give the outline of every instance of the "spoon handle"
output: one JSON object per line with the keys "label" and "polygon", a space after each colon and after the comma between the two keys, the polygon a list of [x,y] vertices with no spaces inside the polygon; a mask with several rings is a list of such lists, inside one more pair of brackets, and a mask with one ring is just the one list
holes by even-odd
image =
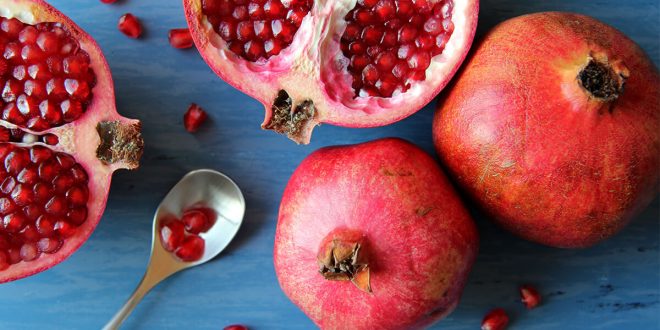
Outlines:
{"label": "spoon handle", "polygon": [[153,287],[173,273],[174,272],[154,272],[152,267],[148,267],[147,271],[135,290],[123,306],[104,327],[103,330],[117,330],[141,300]]}

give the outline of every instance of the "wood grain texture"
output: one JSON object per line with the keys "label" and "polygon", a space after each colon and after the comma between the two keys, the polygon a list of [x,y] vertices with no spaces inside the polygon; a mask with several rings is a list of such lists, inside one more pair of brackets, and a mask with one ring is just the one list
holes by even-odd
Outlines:
{"label": "wood grain texture", "polygon": [[[96,0],[53,0],[49,1],[72,18],[99,42],[113,71],[120,113],[143,120],[146,148],[142,167],[137,171],[116,173],[105,216],[89,241],[68,260],[46,272],[16,282],[0,285],[0,329],[99,329],[123,303],[140,279],[148,258],[152,215],[159,201],[176,181],[190,169],[213,168],[224,172],[237,181],[244,191],[248,206],[245,222],[235,241],[221,257],[201,267],[178,274],[153,290],[133,313],[124,329],[219,329],[230,323],[245,323],[253,329],[310,329],[314,326],[280,291],[272,264],[273,238],[280,196],[293,169],[308,154],[321,146],[361,142],[387,136],[402,136],[433,154],[431,135],[432,104],[410,118],[388,127],[361,130],[326,126],[317,128],[311,146],[297,146],[280,136],[258,129],[263,117],[262,106],[217,78],[193,50],[183,51],[172,49],[167,42],[167,30],[186,26],[180,0],[120,0],[116,5],[105,5]],[[562,250],[543,247],[509,236],[475,212],[481,235],[481,251],[459,308],[433,329],[478,329],[483,314],[496,305],[509,309],[513,320],[511,329],[657,329],[660,325],[660,299],[659,204],[657,200],[619,236],[587,250]],[[486,0],[482,2],[479,35],[500,21],[520,14],[548,10],[572,11],[592,15],[622,30],[645,49],[657,65],[660,61],[660,14],[658,0],[598,0],[570,1]],[[182,114],[193,100],[208,110],[212,121],[193,136],[182,127]],[[141,17],[146,31],[143,40],[130,40],[116,30],[117,19],[127,11]],[[518,301],[517,286],[522,283],[535,283],[544,295],[543,306],[528,312]]]}

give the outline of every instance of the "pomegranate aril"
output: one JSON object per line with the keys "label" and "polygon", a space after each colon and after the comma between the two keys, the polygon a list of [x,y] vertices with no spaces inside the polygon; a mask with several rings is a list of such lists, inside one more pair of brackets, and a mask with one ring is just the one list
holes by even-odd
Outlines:
{"label": "pomegranate aril", "polygon": [[53,233],[56,220],[52,217],[48,215],[43,215],[37,219],[36,224],[37,231],[42,235],[45,236],[49,236]]}
{"label": "pomegranate aril", "polygon": [[227,42],[227,48],[238,56],[250,61],[255,61],[277,55],[293,41],[295,34],[303,19],[311,9],[312,1],[301,1],[260,0],[250,1],[202,1],[202,10],[222,39]]}
{"label": "pomegranate aril", "polygon": [[181,219],[185,226],[186,231],[195,234],[199,234],[200,232],[204,232],[208,230],[209,220],[205,213],[199,210],[190,210],[183,213],[182,219]]}
{"label": "pomegranate aril", "polygon": [[60,105],[64,120],[67,122],[73,121],[82,115],[83,111],[82,106],[79,102],[70,100],[64,100]]}
{"label": "pomegranate aril", "polygon": [[55,224],[54,228],[56,233],[61,237],[69,237],[75,233],[75,227],[65,221],[61,220]]}
{"label": "pomegranate aril", "polygon": [[[371,89],[359,89],[364,84],[354,81],[353,86],[357,95],[367,96],[376,93],[383,97],[390,97],[396,89],[405,92],[409,87],[411,81],[424,79],[426,70],[430,65],[432,56],[440,54],[444,49],[444,44],[438,44],[438,37],[452,34],[444,28],[453,29],[451,22],[451,0],[442,0],[433,2],[427,1],[393,0],[381,0],[369,2],[358,1],[355,7],[346,16],[347,26],[340,40],[342,53],[353,62],[356,56],[364,54],[364,48],[352,46],[351,42],[360,41],[370,46],[366,49],[368,60],[360,59],[361,65],[352,65],[348,68],[353,77],[369,64],[376,64],[379,73],[393,73],[395,80],[379,81],[378,92]],[[395,69],[397,63],[388,57],[381,59],[382,54],[390,52],[399,58],[406,61],[408,68],[399,67]],[[361,75],[361,79],[367,78],[371,79],[374,75]],[[373,84],[372,80],[363,83]],[[411,68],[414,72],[408,73]]]}
{"label": "pomegranate aril", "polygon": [[197,131],[202,124],[207,118],[207,115],[205,111],[195,103],[192,103],[184,115],[183,122],[184,120],[184,126],[187,131],[193,133]]}
{"label": "pomegranate aril", "polygon": [[9,258],[6,253],[2,250],[0,250],[0,271],[2,271],[6,270],[9,266]]}
{"label": "pomegranate aril", "polygon": [[78,208],[72,209],[67,212],[67,218],[71,224],[78,226],[82,225],[85,221],[87,217],[87,213],[88,213],[86,208],[82,207],[83,208]]}
{"label": "pomegranate aril", "polygon": [[141,24],[137,18],[133,14],[127,13],[120,17],[118,24],[118,28],[122,33],[131,38],[139,38],[142,33],[142,28]]}
{"label": "pomegranate aril", "polygon": [[0,25],[0,30],[6,33],[6,35],[10,38],[17,38],[24,25],[24,24],[19,21],[18,19],[14,18],[11,18],[7,19],[2,19],[2,23]]}
{"label": "pomegranate aril", "polygon": [[67,207],[66,200],[62,197],[56,195],[51,198],[45,205],[45,211],[49,213],[50,214],[56,215],[60,215],[64,214],[67,210]]}
{"label": "pomegranate aril", "polygon": [[162,244],[165,250],[172,252],[179,248],[184,239],[185,235],[185,226],[181,221],[177,219],[168,221],[161,227],[160,234]]}
{"label": "pomegranate aril", "polygon": [[58,251],[62,244],[62,241],[56,238],[48,237],[40,239],[37,243],[37,246],[38,250],[44,253],[54,253]]}
{"label": "pomegranate aril", "polygon": [[21,237],[23,242],[35,242],[41,237],[38,231],[35,227],[34,225],[28,224],[23,229],[20,233],[20,237]]}
{"label": "pomegranate aril", "polygon": [[25,26],[21,31],[18,36],[18,40],[23,44],[32,44],[36,43],[39,32],[35,27],[31,26]]}
{"label": "pomegranate aril", "polygon": [[46,81],[53,77],[52,76],[52,75],[49,68],[47,63],[46,63],[40,62],[42,63],[38,63],[30,65],[27,70],[29,76],[33,79],[38,80],[42,80]]}
{"label": "pomegranate aril", "polygon": [[4,198],[0,198],[0,214],[7,214],[12,212],[16,209],[16,205],[13,203],[11,199],[3,197]]}
{"label": "pomegranate aril", "polygon": [[29,204],[33,202],[33,196],[31,188],[26,185],[22,184],[18,184],[11,192],[11,197],[18,206],[24,206]]}
{"label": "pomegranate aril", "polygon": [[495,308],[486,314],[482,321],[481,330],[502,330],[506,328],[509,322],[509,318],[505,311],[501,308]]}
{"label": "pomegranate aril", "polygon": [[193,43],[193,40],[189,30],[190,29],[184,28],[180,29],[173,29],[169,31],[168,35],[168,39],[171,46],[178,49],[183,49],[192,47]]}
{"label": "pomegranate aril", "polygon": [[175,252],[175,255],[184,261],[191,262],[199,260],[203,256],[204,250],[205,242],[202,238],[198,236],[193,234],[193,235],[186,236],[181,245]]}
{"label": "pomegranate aril", "polygon": [[117,2],[117,0],[99,0],[103,3],[107,4],[111,4]]}
{"label": "pomegranate aril", "polygon": [[44,53],[49,55],[57,53],[60,47],[59,39],[55,33],[45,31],[47,32],[41,32],[37,38],[36,42],[39,47]]}
{"label": "pomegranate aril", "polygon": [[20,256],[23,261],[30,261],[34,260],[39,257],[40,252],[39,251],[35,243],[26,243],[21,246],[20,251]]}
{"label": "pomegranate aril", "polygon": [[21,214],[17,212],[11,213],[4,216],[2,220],[4,229],[9,233],[16,233],[23,229],[27,223],[27,219]]}
{"label": "pomegranate aril", "polygon": [[541,300],[541,296],[539,292],[533,286],[529,285],[522,285],[520,289],[521,300],[527,309],[532,309],[536,307],[540,304]]}

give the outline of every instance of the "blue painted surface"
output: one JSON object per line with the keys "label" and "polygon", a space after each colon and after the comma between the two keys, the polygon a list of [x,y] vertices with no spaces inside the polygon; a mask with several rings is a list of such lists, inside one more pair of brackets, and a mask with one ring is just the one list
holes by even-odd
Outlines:
{"label": "blue painted surface", "polygon": [[[110,7],[95,0],[50,0],[98,40],[106,54],[115,78],[118,108],[125,116],[143,119],[146,148],[142,166],[138,171],[116,173],[105,217],[89,241],[74,256],[47,272],[0,286],[0,329],[99,329],[123,303],[141,277],[148,258],[152,213],[168,189],[188,170],[207,167],[221,170],[236,180],[244,191],[248,206],[245,222],[234,243],[221,257],[204,266],[178,274],[153,290],[126,323],[126,329],[194,328],[219,329],[230,323],[244,323],[255,329],[313,329],[313,324],[281,293],[272,266],[272,248],[279,200],[290,173],[307,154],[321,146],[360,142],[387,136],[401,136],[432,152],[431,130],[432,106],[399,123],[387,127],[361,130],[326,126],[317,128],[311,146],[297,146],[282,137],[257,129],[263,118],[261,104],[238,92],[215,76],[194,50],[181,51],[170,48],[166,37],[168,29],[185,26],[180,0],[124,0]],[[587,250],[562,250],[543,247],[514,238],[476,215],[482,239],[481,251],[459,308],[434,328],[455,329],[478,329],[483,314],[496,305],[511,311],[513,329],[660,329],[659,205],[657,201],[617,237]],[[508,17],[543,10],[562,10],[589,14],[619,28],[640,44],[658,64],[660,59],[659,1],[655,0],[608,0],[570,1],[482,0],[479,34]],[[184,132],[181,122],[182,113],[193,100],[208,110],[212,119],[196,136]],[[148,31],[140,41],[128,40],[115,29],[118,16],[129,11],[140,17]],[[544,306],[531,311],[524,310],[517,297],[517,285],[524,282],[536,284],[544,295]]]}

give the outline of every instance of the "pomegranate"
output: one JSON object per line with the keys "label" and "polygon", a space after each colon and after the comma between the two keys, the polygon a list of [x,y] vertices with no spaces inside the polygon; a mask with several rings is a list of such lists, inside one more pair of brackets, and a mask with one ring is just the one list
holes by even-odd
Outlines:
{"label": "pomegranate", "polygon": [[551,12],[526,15],[506,21],[493,29],[477,47],[451,91],[439,106],[434,121],[433,136],[438,153],[456,180],[478,204],[506,229],[526,239],[552,246],[570,248],[590,246],[615,234],[648,205],[657,191],[660,161],[660,76],[656,67],[637,45],[617,30],[592,18],[576,14]]}
{"label": "pomegranate", "polygon": [[431,157],[415,146],[402,140],[389,138],[356,145],[323,148],[309,155],[295,171],[285,190],[279,212],[274,251],[275,268],[280,285],[287,296],[297,305],[322,329],[408,329],[424,327],[448,315],[457,304],[478,249],[478,234],[470,216],[441,170]]}
{"label": "pomegranate", "polygon": [[264,104],[266,117],[261,127],[284,134],[298,143],[309,143],[314,126],[324,123],[350,127],[369,127],[386,125],[405,118],[423,107],[444,87],[463,61],[473,39],[478,15],[478,0],[361,0],[357,1],[269,0],[184,0],[185,12],[196,46],[208,64],[224,80]]}
{"label": "pomegranate", "polygon": [[84,243],[97,225],[105,207],[112,173],[119,168],[136,168],[143,150],[139,121],[120,117],[116,112],[112,78],[106,62],[98,46],[88,35],[61,13],[41,0],[1,1],[0,22],[0,85],[2,89],[0,123],[0,208],[0,283],[15,280],[47,269],[65,259]]}

